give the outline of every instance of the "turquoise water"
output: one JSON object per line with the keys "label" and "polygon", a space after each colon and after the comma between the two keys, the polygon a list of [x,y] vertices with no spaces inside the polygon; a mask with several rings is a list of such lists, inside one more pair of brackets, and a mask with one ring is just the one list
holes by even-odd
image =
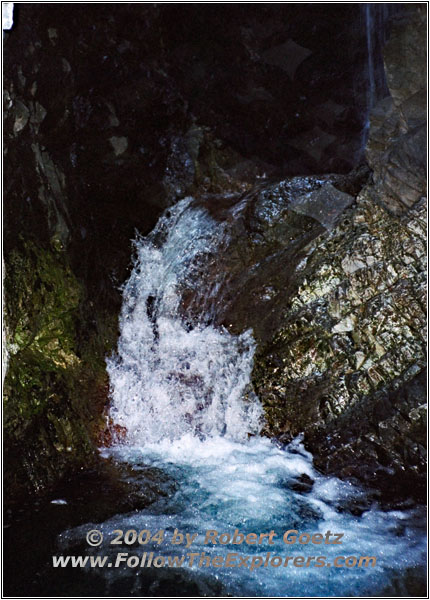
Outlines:
{"label": "turquoise water", "polygon": [[[193,590],[198,595],[269,596],[355,596],[400,595],[414,588],[425,575],[424,565],[426,548],[423,510],[383,511],[370,503],[365,492],[337,479],[319,475],[312,466],[312,458],[298,440],[283,450],[266,439],[256,438],[241,443],[219,438],[201,441],[189,435],[177,441],[150,445],[145,448],[124,446],[105,451],[105,455],[132,466],[137,479],[140,471],[150,466],[161,470],[177,483],[174,491],[159,498],[147,509],[116,515],[102,523],[89,523],[62,533],[58,538],[59,554],[76,554],[89,529],[96,529],[103,533],[104,541],[100,547],[86,549],[85,554],[107,556],[113,565],[120,551],[126,557],[119,567],[87,568],[88,575],[102,577],[104,593],[121,590],[126,594],[144,589],[143,595],[157,595],[165,590],[174,595],[186,595]],[[268,535],[258,545],[205,543],[206,531],[213,531],[232,536],[236,529],[244,535],[275,532],[270,545]],[[338,544],[285,544],[282,537],[288,530],[311,534],[320,533],[325,540],[327,532],[343,534],[340,540],[331,535],[327,540],[342,542]],[[340,557],[376,557],[376,565],[372,567],[334,567],[334,559]],[[230,561],[238,565],[240,556],[249,556],[244,566],[206,566],[206,559],[198,566],[203,553],[204,557],[235,555]],[[146,566],[149,555],[165,557],[166,567],[127,566],[126,559],[137,556],[139,565],[146,551]],[[124,533],[150,531],[152,536],[163,530],[155,540],[144,544],[124,542]],[[297,557],[316,557],[307,566],[294,566],[293,558],[284,566],[286,556]],[[181,568],[174,569],[167,566],[169,557],[185,557]],[[175,530],[184,536],[184,544],[172,544]],[[123,530],[122,544],[110,544],[119,535],[114,530]],[[189,552],[196,555],[191,566]],[[320,560],[325,566],[318,566],[317,557],[325,557]],[[193,542],[185,548],[186,539]],[[141,540],[148,540],[146,532]],[[269,551],[269,562],[264,566]]]}

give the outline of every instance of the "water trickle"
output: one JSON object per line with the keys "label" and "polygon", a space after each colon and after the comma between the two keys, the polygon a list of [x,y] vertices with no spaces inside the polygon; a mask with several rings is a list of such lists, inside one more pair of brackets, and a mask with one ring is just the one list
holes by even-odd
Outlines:
{"label": "water trickle", "polygon": [[365,49],[363,70],[367,88],[366,97],[366,104],[363,108],[363,126],[362,135],[361,152],[364,152],[369,133],[371,112],[379,100],[390,94],[387,84],[383,58],[383,51],[387,36],[391,16],[401,9],[393,4],[382,3],[378,4],[374,3],[364,3],[360,5],[361,15],[361,25],[365,38]]}
{"label": "water trickle", "polygon": [[373,108],[375,100],[375,80],[374,57],[374,52],[373,48],[374,40],[374,21],[371,7],[368,3],[364,5],[366,29],[367,52],[368,70],[368,113]]}
{"label": "water trickle", "polygon": [[366,36],[366,44],[367,62],[366,66],[367,92],[367,104],[365,108],[365,121],[362,134],[362,150],[364,151],[368,138],[370,125],[370,113],[375,103],[375,92],[376,88],[374,54],[374,33],[375,35],[373,12],[371,4],[367,3],[362,5],[362,10],[364,14],[364,24]]}

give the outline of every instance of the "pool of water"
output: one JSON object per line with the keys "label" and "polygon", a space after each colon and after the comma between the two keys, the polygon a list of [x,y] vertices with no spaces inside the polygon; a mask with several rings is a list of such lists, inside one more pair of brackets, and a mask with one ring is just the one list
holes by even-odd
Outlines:
{"label": "pool of water", "polygon": [[[89,523],[63,531],[57,538],[58,555],[75,555],[82,550],[82,544],[88,531],[95,529],[103,534],[104,540],[99,547],[85,547],[85,555],[107,556],[112,567],[85,567],[89,577],[97,577],[105,596],[123,589],[125,594],[162,595],[164,591],[180,596],[194,591],[197,595],[258,596],[351,596],[408,595],[420,588],[425,577],[425,555],[426,547],[424,513],[422,509],[382,511],[366,492],[335,478],[322,476],[312,467],[312,458],[298,439],[283,450],[267,439],[257,438],[241,443],[219,438],[201,441],[188,434],[179,440],[140,447],[121,446],[105,451],[113,460],[131,465],[136,475],[148,466],[157,468],[176,483],[175,489],[155,500],[148,508],[114,516],[101,523]],[[375,557],[374,566],[354,566],[354,558],[348,558],[349,567],[344,564],[347,557]],[[290,530],[287,542],[305,532],[304,542],[317,533],[316,542],[287,544],[282,538]],[[184,559],[180,568],[169,567],[169,558]],[[150,531],[152,541],[147,533],[133,543],[135,532]],[[250,532],[258,535],[249,539],[251,545],[244,541]],[[150,554],[157,565],[148,566]],[[334,566],[336,557],[345,557],[339,561],[340,567]],[[118,552],[124,553],[121,562],[117,562]],[[224,563],[229,552],[231,566]],[[218,532],[207,538],[207,531]],[[119,537],[120,544],[111,544]],[[261,533],[269,534],[258,540]]]}

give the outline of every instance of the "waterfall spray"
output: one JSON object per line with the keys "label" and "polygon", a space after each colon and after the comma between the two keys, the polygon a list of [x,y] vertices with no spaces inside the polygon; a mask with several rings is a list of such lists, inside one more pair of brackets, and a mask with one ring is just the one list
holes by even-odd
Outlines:
{"label": "waterfall spray", "polygon": [[[179,438],[188,432],[202,439],[217,435],[223,435],[236,440],[245,440],[249,434],[257,434],[261,428],[262,408],[256,396],[247,388],[251,374],[255,345],[250,330],[237,337],[222,328],[215,328],[211,323],[213,285],[201,290],[200,274],[227,234],[224,225],[213,220],[205,209],[193,206],[189,197],[166,212],[151,235],[146,238],[138,237],[134,243],[137,255],[132,273],[123,290],[123,305],[120,320],[121,333],[118,345],[118,352],[107,361],[111,385],[112,403],[111,415],[114,421],[127,429],[129,442],[136,444]],[[191,324],[181,300],[183,290],[192,291],[201,306],[200,317]]]}

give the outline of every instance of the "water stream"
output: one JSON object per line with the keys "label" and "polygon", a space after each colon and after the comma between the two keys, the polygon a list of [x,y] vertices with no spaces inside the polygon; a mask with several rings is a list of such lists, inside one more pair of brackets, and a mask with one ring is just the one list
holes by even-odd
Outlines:
{"label": "water stream", "polygon": [[366,32],[367,52],[368,74],[368,114],[375,104],[375,79],[374,56],[374,50],[373,46],[374,42],[374,21],[371,7],[367,2],[364,6],[365,14]]}
{"label": "water stream", "polygon": [[[106,556],[113,566],[119,551],[127,554],[118,567],[87,568],[88,575],[103,580],[104,595],[164,595],[309,596],[408,595],[422,576],[425,545],[422,510],[384,511],[373,502],[366,491],[332,477],[323,476],[314,469],[311,456],[298,438],[286,448],[258,435],[263,423],[263,409],[249,385],[255,347],[251,330],[237,337],[212,324],[221,279],[202,278],[216,259],[216,254],[228,238],[228,223],[215,222],[205,209],[197,206],[187,198],[168,211],[148,238],[136,237],[135,246],[136,256],[133,271],[123,290],[123,306],[120,319],[121,334],[117,353],[108,359],[112,399],[111,418],[127,430],[126,439],[103,451],[105,457],[130,470],[130,480],[136,484],[149,467],[171,485],[145,508],[116,515],[101,523],[89,523],[63,531],[58,539],[59,554],[75,554],[89,529],[97,529],[105,536],[102,546],[85,549],[85,554]],[[341,544],[286,544],[282,536],[290,529],[324,537],[329,531],[343,534]],[[275,532],[257,544],[204,542],[208,529],[232,535],[236,529],[244,535]],[[375,566],[333,566],[336,557],[376,557]],[[192,292],[193,302],[201,304],[200,318],[190,316],[183,304],[184,291]],[[130,544],[112,545],[113,530],[131,531]],[[235,553],[234,566],[216,566],[211,561],[218,555],[225,561],[228,553]],[[194,537],[191,546],[171,543],[175,532]],[[163,535],[155,539],[134,540],[133,531]],[[144,567],[125,563],[131,555],[137,556],[140,565],[146,551]],[[184,560],[180,567],[168,567],[168,556]],[[239,557],[249,556],[239,568]],[[196,554],[192,562],[189,553]]]}

